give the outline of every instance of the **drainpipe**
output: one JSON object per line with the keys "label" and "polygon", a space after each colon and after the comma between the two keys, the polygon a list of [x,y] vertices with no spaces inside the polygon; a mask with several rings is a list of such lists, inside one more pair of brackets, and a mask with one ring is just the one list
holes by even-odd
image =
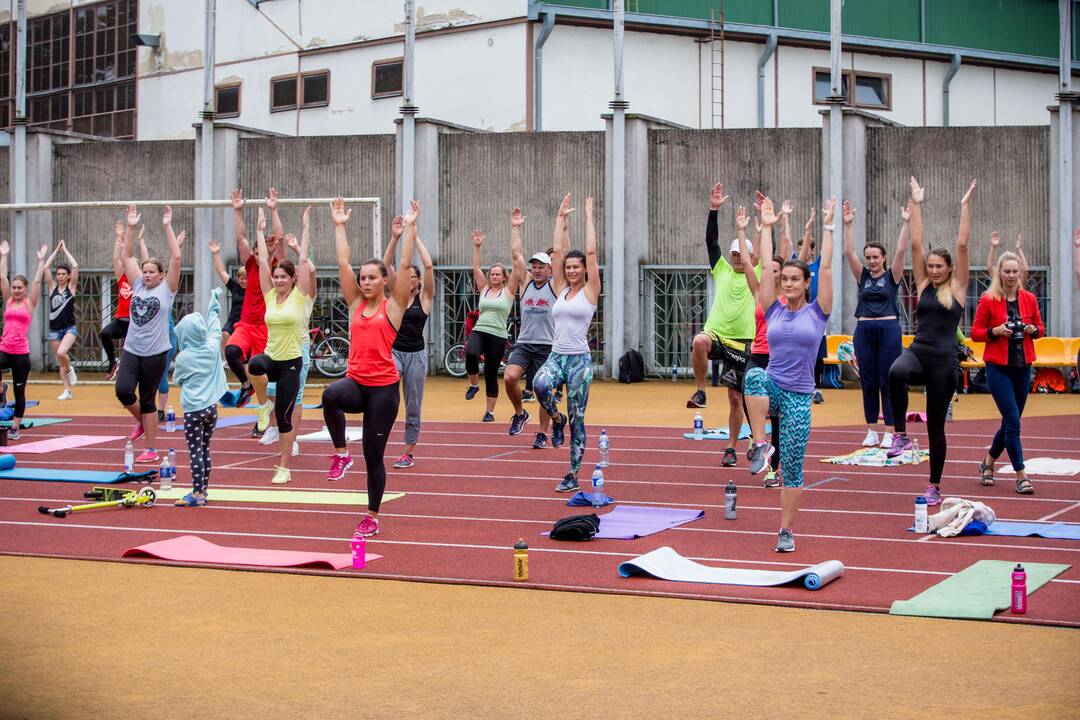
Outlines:
{"label": "drainpipe", "polygon": [[415,196],[415,118],[419,108],[413,104],[414,82],[415,15],[415,0],[405,0],[404,6],[405,16],[405,51],[403,64],[404,82],[404,99],[400,111],[403,117],[402,140],[401,196],[399,200],[402,214],[406,213],[410,206],[410,202]]}
{"label": "drainpipe", "polygon": [[617,364],[622,355],[624,346],[625,240],[625,173],[626,155],[625,132],[625,112],[629,105],[623,96],[624,0],[614,0],[613,26],[614,30],[614,98],[608,105],[613,110],[612,133],[612,197],[609,266],[611,270],[611,298],[610,351],[607,355],[608,367],[613,375],[617,370]]}
{"label": "drainpipe", "polygon": [[554,26],[555,20],[555,12],[547,11],[542,13],[542,23],[540,32],[534,42],[534,85],[533,89],[534,99],[534,131],[542,131],[542,68],[543,48]]}
{"label": "drainpipe", "polygon": [[1071,236],[1075,220],[1073,212],[1074,195],[1073,172],[1073,116],[1074,104],[1078,99],[1071,86],[1072,58],[1072,0],[1059,0],[1060,31],[1059,56],[1058,126],[1059,136],[1058,148],[1059,232],[1051,257],[1057,267],[1051,277],[1052,295],[1055,299],[1051,309],[1051,332],[1057,336],[1070,337],[1077,333],[1077,321],[1072,314],[1074,291],[1073,282],[1070,276],[1072,247]]}
{"label": "drainpipe", "polygon": [[955,53],[952,57],[949,68],[943,82],[943,127],[950,127],[950,83],[960,68],[961,62],[961,54]]}
{"label": "drainpipe", "polygon": [[[829,183],[828,194],[836,197],[838,203],[842,202],[843,139],[842,132],[844,99],[843,95],[841,65],[842,0],[831,0],[831,91],[827,101],[829,105]],[[843,253],[839,251],[837,239],[838,233],[834,233],[832,260],[833,310],[843,309]],[[840,320],[843,313],[838,311],[831,314],[828,327],[830,333],[840,332],[841,327]]]}
{"label": "drainpipe", "polygon": [[757,68],[757,99],[758,121],[757,128],[765,128],[765,82],[766,78],[765,67],[769,60],[773,55],[777,47],[777,38],[776,34],[770,34],[767,38],[764,50],[759,58]]}
{"label": "drainpipe", "polygon": [[[200,200],[214,200],[213,178],[214,174],[214,115],[216,0],[205,0],[204,47],[204,105],[201,113],[200,154]],[[195,271],[194,284],[196,309],[201,313],[207,309],[209,292],[212,286],[211,257],[206,244],[214,235],[213,220],[214,210],[211,206],[199,208],[201,237],[195,252]]]}
{"label": "drainpipe", "polygon": [[[26,39],[27,17],[26,0],[18,0],[17,7],[16,70],[16,96],[14,126],[13,167],[12,197],[15,203],[25,203],[27,194],[26,135],[28,120],[26,113]],[[25,275],[27,266],[26,255],[27,216],[25,211],[15,211],[13,232],[14,240],[14,273]]]}

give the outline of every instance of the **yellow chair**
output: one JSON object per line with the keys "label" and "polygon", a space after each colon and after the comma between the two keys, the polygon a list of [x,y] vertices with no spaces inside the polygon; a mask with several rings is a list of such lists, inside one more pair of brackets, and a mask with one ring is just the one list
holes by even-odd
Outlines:
{"label": "yellow chair", "polygon": [[1067,353],[1064,339],[1055,337],[1041,337],[1034,340],[1035,345],[1036,359],[1034,363],[1035,367],[1058,367],[1069,366],[1073,364],[1075,356],[1071,356]]}
{"label": "yellow chair", "polygon": [[1070,364],[1077,362],[1077,358],[1080,357],[1080,337],[1072,338],[1071,341],[1070,357],[1071,359]]}
{"label": "yellow chair", "polygon": [[970,338],[965,338],[965,344],[972,352],[975,357],[971,360],[967,360],[961,363],[963,368],[980,368],[985,366],[984,359],[985,343],[975,341]]}
{"label": "yellow chair", "polygon": [[826,341],[827,355],[823,362],[830,365],[836,365],[841,364],[838,354],[838,349],[841,344],[852,341],[852,336],[848,335],[828,335]]}

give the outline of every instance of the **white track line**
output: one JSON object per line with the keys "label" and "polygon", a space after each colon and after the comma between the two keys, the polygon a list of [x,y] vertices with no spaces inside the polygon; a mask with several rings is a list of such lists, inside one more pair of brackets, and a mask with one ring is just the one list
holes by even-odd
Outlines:
{"label": "white track line", "polygon": [[1080,502],[1077,502],[1065,508],[1039,518],[1037,522],[1044,522],[1075,509],[1080,508]]}

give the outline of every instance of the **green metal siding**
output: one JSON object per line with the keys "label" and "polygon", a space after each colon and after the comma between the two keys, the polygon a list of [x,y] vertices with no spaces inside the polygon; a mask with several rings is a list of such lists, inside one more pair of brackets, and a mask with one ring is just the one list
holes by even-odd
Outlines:
{"label": "green metal siding", "polygon": [[1055,0],[926,0],[927,42],[951,46],[974,48],[1053,58],[1058,56],[1059,35],[1058,4]]}
{"label": "green metal siding", "polygon": [[[890,0],[884,3],[879,0],[845,0],[843,7],[842,17],[844,34],[911,41],[919,41],[919,0]],[[780,23],[783,27],[830,32],[830,0],[780,0]]]}

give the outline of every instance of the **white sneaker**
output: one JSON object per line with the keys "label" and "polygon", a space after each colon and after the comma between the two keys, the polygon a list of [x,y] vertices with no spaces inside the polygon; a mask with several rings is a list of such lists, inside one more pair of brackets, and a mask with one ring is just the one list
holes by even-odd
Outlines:
{"label": "white sneaker", "polygon": [[[879,436],[877,432],[872,429],[868,429],[867,433],[862,443],[862,447],[873,447],[879,444]],[[891,438],[890,443],[891,445]]]}
{"label": "white sneaker", "polygon": [[72,386],[76,385],[78,380],[76,371],[75,371],[74,367],[70,367],[68,375],[69,382]]}
{"label": "white sneaker", "polygon": [[273,445],[278,443],[280,435],[279,430],[276,426],[267,428],[263,435],[258,442],[261,445]]}
{"label": "white sneaker", "polygon": [[70,390],[64,390],[57,398],[57,400],[63,401],[72,400],[72,394]]}
{"label": "white sneaker", "polygon": [[880,443],[879,447],[884,448],[891,448],[893,440],[893,434],[890,432],[885,432]]}
{"label": "white sneaker", "polygon": [[292,456],[298,456],[300,453],[300,449],[297,441],[294,440],[292,446]]}

